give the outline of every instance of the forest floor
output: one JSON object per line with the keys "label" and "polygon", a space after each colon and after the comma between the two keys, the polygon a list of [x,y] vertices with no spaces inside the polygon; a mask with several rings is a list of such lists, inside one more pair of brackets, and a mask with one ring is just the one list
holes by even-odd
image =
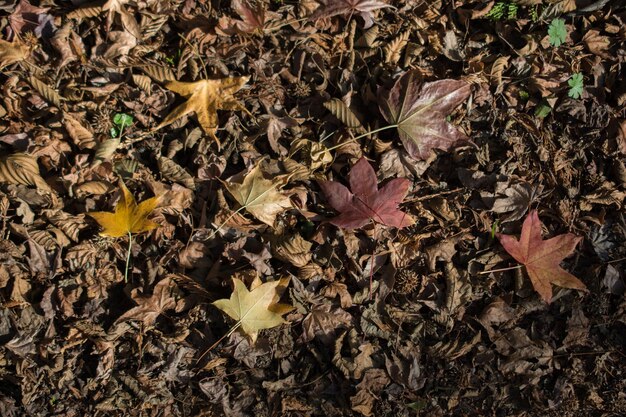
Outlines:
{"label": "forest floor", "polygon": [[626,212],[626,0],[393,1],[373,0],[109,0],[105,2],[5,0],[0,7],[0,416],[626,416]]}

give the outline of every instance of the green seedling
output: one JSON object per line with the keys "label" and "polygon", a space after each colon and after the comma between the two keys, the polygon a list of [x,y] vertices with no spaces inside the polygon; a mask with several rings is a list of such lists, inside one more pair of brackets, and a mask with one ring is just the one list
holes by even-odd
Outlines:
{"label": "green seedling", "polygon": [[567,34],[567,30],[564,19],[556,18],[550,24],[548,29],[549,41],[552,46],[558,47],[566,41]]}
{"label": "green seedling", "polygon": [[568,81],[568,84],[570,88],[568,92],[568,96],[574,99],[578,99],[582,97],[584,85],[583,73],[574,73]]}

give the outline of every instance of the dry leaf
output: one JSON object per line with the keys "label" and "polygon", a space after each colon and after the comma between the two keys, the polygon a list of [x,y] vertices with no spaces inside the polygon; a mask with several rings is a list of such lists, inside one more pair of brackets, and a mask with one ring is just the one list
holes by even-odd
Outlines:
{"label": "dry leaf", "polygon": [[276,216],[283,211],[293,206],[289,198],[278,190],[279,185],[278,182],[264,178],[258,163],[245,177],[242,182],[236,181],[228,181],[223,183],[229,192],[248,212],[267,225],[273,226]]}
{"label": "dry leaf", "polygon": [[348,229],[360,228],[373,220],[387,226],[402,228],[414,224],[414,219],[409,215],[399,210],[398,206],[407,194],[410,183],[406,178],[397,178],[390,181],[379,190],[375,171],[365,158],[361,158],[351,169],[349,178],[351,191],[339,182],[331,181],[320,181],[320,186],[332,207],[341,213],[330,221],[334,225]]}
{"label": "dry leaf", "polygon": [[18,41],[10,42],[0,39],[0,69],[1,69],[9,65],[23,60],[27,58],[30,53],[30,48],[26,45]]}
{"label": "dry leaf", "polygon": [[560,235],[544,241],[541,237],[541,224],[537,211],[533,210],[528,215],[524,221],[519,241],[510,235],[497,234],[498,238],[506,251],[516,260],[525,266],[533,287],[547,303],[551,303],[552,295],[551,284],[586,291],[586,286],[577,278],[560,267],[561,261],[572,253],[581,238],[569,233]]}
{"label": "dry leaf", "polygon": [[248,82],[249,77],[231,77],[213,80],[202,80],[194,82],[188,82],[170,81],[165,85],[168,89],[187,98],[186,102],[178,106],[173,110],[166,117],[155,129],[156,130],[168,125],[181,118],[191,113],[195,113],[199,123],[207,134],[219,144],[219,141],[215,135],[218,125],[218,121],[217,110],[234,110],[243,108],[240,102],[233,97],[233,94],[240,89],[244,84]]}
{"label": "dry leaf", "polygon": [[13,184],[32,185],[43,191],[51,192],[51,188],[40,175],[36,158],[27,154],[21,153],[17,153],[0,158],[0,182],[5,182]]}
{"label": "dry leaf", "polygon": [[132,233],[142,233],[156,228],[160,225],[152,221],[147,219],[154,209],[158,206],[160,197],[153,197],[137,205],[133,196],[122,181],[120,185],[122,193],[113,213],[109,212],[91,212],[86,213],[93,218],[103,227],[102,236],[117,237],[125,236]]}
{"label": "dry leaf", "polygon": [[367,29],[373,25],[373,11],[381,8],[394,7],[379,0],[316,0],[322,5],[311,15],[310,20],[315,20],[334,16],[343,15],[350,16],[357,15],[364,19],[364,28]]}
{"label": "dry leaf", "polygon": [[425,83],[419,81],[419,71],[413,70],[406,73],[399,79],[388,93],[382,94],[381,111],[388,122],[396,124],[402,143],[409,154],[414,158],[427,159],[433,148],[445,150],[460,142],[469,139],[445,119],[452,111],[469,97],[471,90],[469,84],[463,81],[448,79]]}
{"label": "dry leaf", "polygon": [[257,277],[251,287],[252,291],[248,290],[243,282],[237,278],[233,278],[233,282],[234,288],[232,293],[230,299],[223,299],[212,302],[215,306],[237,321],[236,326],[241,326],[242,330],[255,342],[260,330],[275,327],[286,322],[282,316],[294,308],[291,306],[277,303],[279,296],[277,293],[277,287],[286,287],[290,278],[284,278],[277,281],[262,283]]}

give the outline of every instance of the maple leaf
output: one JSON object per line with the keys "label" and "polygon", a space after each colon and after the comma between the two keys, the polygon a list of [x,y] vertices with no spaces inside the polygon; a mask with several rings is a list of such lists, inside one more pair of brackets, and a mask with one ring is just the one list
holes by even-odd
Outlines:
{"label": "maple leaf", "polygon": [[133,196],[124,184],[120,181],[120,187],[122,191],[121,197],[115,208],[115,212],[89,212],[87,214],[96,220],[104,229],[99,235],[117,238],[133,233],[139,233],[149,231],[160,226],[147,218],[160,202],[160,197],[153,197],[144,201],[137,205]]}
{"label": "maple leaf", "polygon": [[463,81],[447,79],[433,82],[421,83],[418,70],[411,70],[398,79],[390,91],[382,94],[380,109],[387,122],[397,125],[400,138],[406,150],[412,157],[424,160],[428,158],[433,148],[447,150],[457,143],[468,140],[467,136],[459,131],[445,119],[450,112],[468,98],[471,91],[469,84]]}
{"label": "maple leaf", "polygon": [[172,123],[190,113],[195,113],[199,123],[206,133],[219,144],[221,144],[215,135],[218,125],[218,121],[217,110],[234,110],[243,108],[240,102],[233,97],[233,94],[249,81],[249,77],[246,76],[242,77],[230,77],[221,79],[209,80],[202,80],[194,82],[188,82],[170,81],[165,86],[170,90],[189,99],[175,108],[165,118],[154,130],[157,130]]}
{"label": "maple leaf", "polygon": [[220,19],[217,29],[227,35],[233,35],[239,33],[251,33],[263,30],[266,22],[266,11],[265,6],[262,2],[258,2],[255,6],[246,0],[233,0],[231,3],[231,8],[240,16],[242,20],[237,20],[226,17],[220,18]]}
{"label": "maple leaf", "polygon": [[406,178],[397,178],[390,181],[379,190],[375,171],[365,158],[361,158],[352,168],[349,175],[350,190],[339,182],[331,181],[320,181],[319,183],[331,206],[342,214],[329,221],[334,225],[348,229],[360,228],[372,220],[387,226],[402,228],[414,224],[414,218],[398,209],[398,205],[402,202],[408,191],[410,183]]}
{"label": "maple leaf", "polygon": [[19,61],[26,59],[30,52],[30,47],[18,41],[10,42],[0,39],[0,69],[4,68],[4,67]]}
{"label": "maple leaf", "polygon": [[275,281],[263,283],[257,278],[253,281],[250,292],[241,280],[233,278],[234,289],[229,299],[219,299],[212,304],[238,322],[233,328],[241,327],[244,332],[255,342],[260,330],[275,327],[286,322],[282,316],[294,308],[289,305],[277,303],[279,296],[277,292],[277,287],[285,288],[289,281],[289,278],[285,278]]}
{"label": "maple leaf", "polygon": [[265,179],[258,163],[242,180],[239,175],[224,183],[225,187],[238,203],[259,220],[272,227],[277,215],[284,210],[292,207],[291,199],[276,189],[281,185],[276,181]]}
{"label": "maple leaf", "polygon": [[384,2],[377,0],[315,0],[320,3],[320,7],[310,16],[309,20],[315,20],[340,15],[359,15],[364,21],[364,30],[370,27],[374,24],[372,11],[383,8],[394,7]]}
{"label": "maple leaf", "polygon": [[533,210],[529,213],[524,221],[519,241],[512,236],[497,234],[499,241],[507,252],[517,261],[525,266],[529,277],[534,288],[546,302],[550,303],[552,296],[551,283],[561,287],[577,289],[587,291],[586,286],[577,278],[559,266],[560,262],[573,252],[581,238],[570,233],[559,235],[544,241],[541,237],[541,229],[542,225],[537,211]]}
{"label": "maple leaf", "polygon": [[163,314],[164,312],[175,308],[177,303],[173,295],[176,287],[175,281],[170,278],[164,278],[155,285],[152,296],[141,295],[136,288],[132,292],[132,298],[138,304],[134,308],[130,309],[117,319],[115,323],[131,320],[136,320],[143,321],[145,327],[150,327],[155,323],[159,315]]}

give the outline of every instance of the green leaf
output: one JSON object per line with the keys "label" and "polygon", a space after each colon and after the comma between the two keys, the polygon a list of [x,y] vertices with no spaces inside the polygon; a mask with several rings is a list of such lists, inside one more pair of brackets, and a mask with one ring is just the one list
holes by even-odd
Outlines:
{"label": "green leaf", "polygon": [[117,126],[112,126],[110,130],[110,134],[112,138],[115,138],[119,136],[120,131]]}
{"label": "green leaf", "polygon": [[574,73],[570,79],[568,80],[568,84],[570,88],[568,92],[568,96],[574,99],[578,99],[582,96],[584,85],[584,79],[582,73]]}
{"label": "green leaf", "polygon": [[557,18],[550,23],[548,31],[550,44],[553,46],[557,47],[564,43],[566,39],[567,35],[567,29],[565,25],[565,20]]}
{"label": "green leaf", "polygon": [[543,119],[544,118],[550,113],[552,109],[551,108],[548,104],[544,103],[540,103],[535,109],[535,116],[536,116]]}
{"label": "green leaf", "polygon": [[134,120],[132,116],[125,113],[118,113],[114,115],[113,119],[113,123],[117,126],[121,128],[130,126],[133,122],[133,120]]}

